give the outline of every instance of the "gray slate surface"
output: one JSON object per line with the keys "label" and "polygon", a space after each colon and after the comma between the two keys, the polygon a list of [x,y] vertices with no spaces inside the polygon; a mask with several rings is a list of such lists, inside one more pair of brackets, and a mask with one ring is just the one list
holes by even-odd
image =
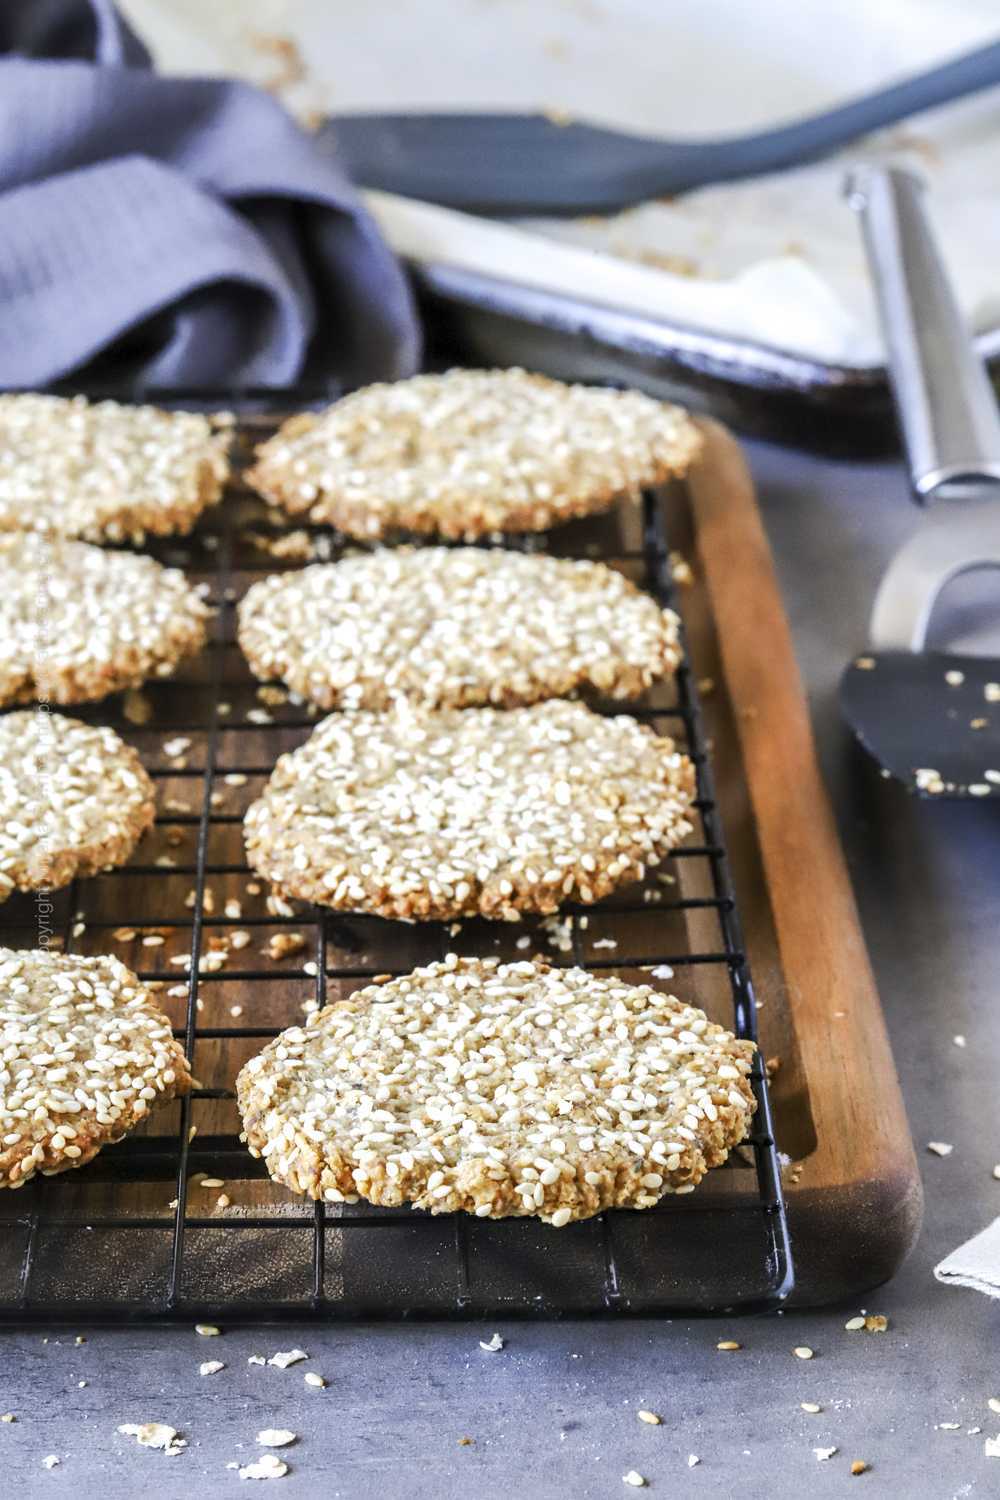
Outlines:
{"label": "gray slate surface", "polygon": [[[842,661],[862,643],[866,614],[883,560],[912,524],[901,473],[894,468],[810,460],[758,444],[751,452],[813,708],[823,763],[838,813],[924,1170],[928,1213],[923,1238],[899,1277],[868,1300],[892,1322],[885,1336],[849,1335],[842,1326],[855,1307],[739,1323],[503,1325],[504,1351],[483,1354],[477,1340],[493,1331],[469,1326],[225,1329],[220,1339],[201,1339],[191,1329],[71,1330],[3,1334],[0,1407],[17,1412],[17,1424],[0,1427],[1,1493],[29,1497],[72,1492],[76,1500],[129,1500],[149,1488],[164,1500],[245,1488],[225,1464],[252,1458],[258,1429],[280,1425],[299,1433],[277,1495],[422,1500],[517,1495],[537,1500],[627,1496],[621,1475],[633,1467],[648,1478],[652,1495],[779,1499],[844,1493],[937,1500],[1000,1494],[1000,1460],[985,1459],[982,1440],[1000,1429],[985,1400],[1000,1393],[1000,1307],[973,1293],[939,1288],[930,1271],[939,1258],[1000,1211],[1000,1185],[990,1173],[1000,1154],[1000,1031],[996,953],[1000,898],[998,810],[977,805],[914,805],[896,790],[860,777],[832,697]],[[167,1459],[117,1435],[119,1422],[168,1421],[190,1440],[186,1454]],[[247,1366],[247,1356],[296,1346],[309,1350],[311,1361],[283,1372]],[[955,1143],[947,1160],[925,1155],[929,1138]],[[330,1385],[320,1392],[303,1385],[304,1369],[322,1371]],[[226,1371],[201,1379],[198,1362],[225,1359]],[[659,1429],[638,1423],[642,1405],[663,1414]],[[805,1364],[790,1353],[797,1343],[813,1346],[817,1357]],[[743,1341],[739,1354],[715,1352],[723,1336]],[[847,1466],[860,1457],[872,1470],[854,1481]],[[836,1456],[818,1463],[812,1448],[836,1445]],[[820,1416],[801,1412],[803,1399],[823,1403]],[[62,1463],[47,1473],[40,1460],[54,1452]]]}

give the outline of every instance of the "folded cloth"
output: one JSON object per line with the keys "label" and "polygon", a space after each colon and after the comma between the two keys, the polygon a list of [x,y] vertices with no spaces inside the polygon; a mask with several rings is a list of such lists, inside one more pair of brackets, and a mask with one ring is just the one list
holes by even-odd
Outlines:
{"label": "folded cloth", "polygon": [[108,0],[4,0],[0,17],[0,387],[41,386],[88,369],[145,386],[287,385],[303,378],[359,382],[410,375],[419,361],[419,331],[406,278],[335,159],[333,148],[310,137],[267,93],[237,81],[159,77],[150,69],[146,52]]}
{"label": "folded cloth", "polygon": [[985,1229],[943,1259],[934,1269],[934,1276],[944,1284],[966,1287],[982,1292],[991,1297],[1000,1297],[1000,1218],[997,1218]]}

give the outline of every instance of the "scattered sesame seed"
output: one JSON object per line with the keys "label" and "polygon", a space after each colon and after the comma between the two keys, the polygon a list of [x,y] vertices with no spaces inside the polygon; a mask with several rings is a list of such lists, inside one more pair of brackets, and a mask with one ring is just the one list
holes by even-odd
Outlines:
{"label": "scattered sesame seed", "polygon": [[792,1351],[795,1356],[802,1360],[808,1360],[814,1358],[814,1352],[809,1346],[796,1346]]}
{"label": "scattered sesame seed", "polygon": [[860,1315],[850,1318],[844,1325],[846,1330],[851,1332],[863,1330],[865,1327],[865,1319],[864,1315]]}
{"label": "scattered sesame seed", "polygon": [[807,1413],[812,1414],[818,1414],[822,1412],[822,1407],[819,1403],[805,1401],[800,1404],[802,1410]]}
{"label": "scattered sesame seed", "polygon": [[662,1418],[657,1414],[649,1410],[643,1409],[638,1409],[637,1416],[640,1421],[649,1425],[662,1425]]}
{"label": "scattered sesame seed", "polygon": [[1000,1458],[1000,1434],[995,1438],[987,1438],[984,1442],[984,1453],[986,1457],[996,1458]]}
{"label": "scattered sesame seed", "polygon": [[623,1484],[633,1487],[645,1487],[648,1481],[634,1469],[625,1473],[622,1477]]}
{"label": "scattered sesame seed", "polygon": [[701,1460],[699,1456],[692,1453],[688,1455],[687,1463],[688,1467],[692,1468],[700,1464]]}
{"label": "scattered sesame seed", "polygon": [[219,1336],[221,1332],[220,1328],[214,1325],[206,1324],[195,1324],[195,1332],[199,1335],[205,1337]]}
{"label": "scattered sesame seed", "polygon": [[304,1383],[309,1386],[318,1389],[325,1388],[327,1384],[326,1379],[321,1375],[315,1372],[307,1372],[304,1376]]}
{"label": "scattered sesame seed", "polygon": [[739,1350],[743,1347],[739,1342],[732,1340],[724,1340],[718,1342],[716,1346],[717,1350],[722,1351],[735,1351]]}
{"label": "scattered sesame seed", "polygon": [[41,1460],[42,1464],[45,1468],[50,1470],[57,1466],[60,1462],[58,1455],[50,1454]]}
{"label": "scattered sesame seed", "polygon": [[958,670],[952,669],[945,672],[944,679],[947,685],[954,687],[962,685],[965,680],[965,674]]}
{"label": "scattered sesame seed", "polygon": [[296,1440],[298,1434],[286,1429],[265,1429],[258,1432],[256,1439],[257,1443],[266,1447],[281,1447],[289,1445]]}

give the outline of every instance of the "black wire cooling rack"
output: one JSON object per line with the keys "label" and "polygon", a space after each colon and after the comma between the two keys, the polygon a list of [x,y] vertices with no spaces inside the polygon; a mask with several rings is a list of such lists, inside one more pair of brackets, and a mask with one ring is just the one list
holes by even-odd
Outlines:
{"label": "black wire cooling rack", "polygon": [[[697,680],[687,658],[672,685],[625,709],[683,743],[698,767],[697,832],[658,873],[592,908],[571,905],[556,922],[403,924],[275,902],[244,864],[240,823],[280,753],[304,741],[316,716],[251,678],[234,640],[234,605],[253,578],[343,550],[332,532],[282,523],[238,483],[190,538],[167,540],[149,549],[196,580],[217,610],[213,640],[177,677],[72,713],[113,726],[139,749],[159,789],[157,826],[127,867],[75,884],[44,902],[20,895],[0,906],[0,943],[24,948],[38,941],[40,923],[50,924],[66,951],[115,953],[156,986],[190,1058],[199,1087],[85,1168],[0,1194],[0,1320],[11,1322],[219,1317],[253,1319],[695,1314],[773,1309],[792,1289],[792,1265],[765,1072],[758,1057],[751,1079],[758,1106],[751,1138],[691,1196],[668,1197],[654,1211],[611,1211],[556,1231],[530,1219],[491,1220],[353,1205],[306,1204],[269,1180],[241,1143],[231,1083],[244,1060],[305,1011],[360,987],[377,974],[401,973],[452,951],[515,958],[529,953],[662,985],[701,1005],[743,1037],[757,1039],[754,996],[715,792]],[[509,544],[603,558],[649,588],[662,603],[675,602],[668,534],[669,497],[651,492],[636,506]],[[306,394],[228,393],[173,398],[168,404],[235,409],[234,458],[239,466],[285,410],[312,404]]]}

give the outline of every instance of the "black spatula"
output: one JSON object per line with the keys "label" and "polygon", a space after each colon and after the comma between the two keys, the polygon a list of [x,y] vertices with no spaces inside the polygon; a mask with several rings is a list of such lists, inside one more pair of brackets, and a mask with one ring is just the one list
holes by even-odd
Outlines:
{"label": "black spatula", "polygon": [[[564,122],[543,114],[497,113],[359,113],[332,116],[323,129],[352,176],[362,185],[481,214],[552,214],[611,213],[648,199],[679,193],[701,185],[748,177],[813,160],[873,130],[1000,83],[1000,42],[993,43],[814,116],[744,136],[709,140],[655,139],[580,122]],[[664,88],[670,88],[668,63]]]}
{"label": "black spatula", "polygon": [[[920,180],[902,170],[867,168],[852,175],[847,196],[860,215],[888,351],[890,375],[917,501],[927,508],[912,537],[893,558],[879,586],[869,628],[869,644],[846,670],[841,683],[841,706],[860,741],[884,769],[922,796],[1000,798],[1000,659],[925,650],[932,611],[946,586],[961,573],[980,568],[1000,568],[1000,416],[986,373],[972,347],[928,223]],[[996,575],[996,618],[1000,622],[1000,574]]]}

